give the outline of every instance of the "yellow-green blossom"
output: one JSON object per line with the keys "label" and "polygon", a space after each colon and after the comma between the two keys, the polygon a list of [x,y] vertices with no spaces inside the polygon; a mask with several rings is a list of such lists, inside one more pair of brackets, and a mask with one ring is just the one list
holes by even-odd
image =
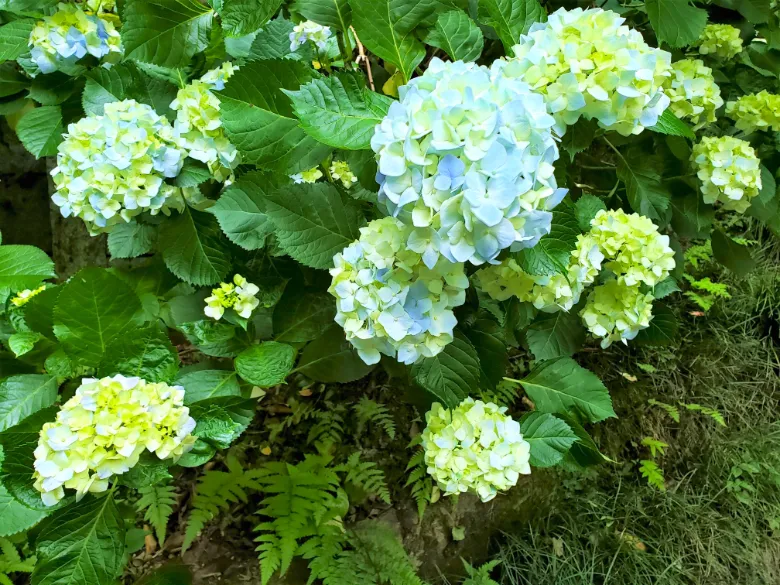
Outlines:
{"label": "yellow-green blossom", "polygon": [[44,505],[54,505],[65,496],[64,489],[75,489],[78,500],[88,492],[99,492],[107,490],[111,479],[128,471],[137,464],[141,454],[146,451],[156,454],[158,458],[176,460],[190,450],[196,439],[191,433],[195,427],[195,420],[189,416],[189,409],[183,405],[184,388],[163,383],[148,383],[140,378],[117,375],[100,379],[84,378],[74,396],[63,404],[54,422],[43,424],[38,445],[34,452],[34,486],[40,492]]}
{"label": "yellow-green blossom", "polygon": [[357,178],[351,170],[347,162],[345,161],[333,161],[330,167],[330,171],[331,177],[335,180],[340,180],[343,186],[348,189],[355,183],[357,182]]}
{"label": "yellow-green blossom", "polygon": [[491,500],[499,493],[515,486],[521,474],[530,474],[530,446],[521,433],[519,423],[506,414],[506,407],[467,398],[452,410],[444,408],[441,404],[435,402],[426,414],[427,425],[422,435],[422,443],[425,453],[424,457],[428,472],[446,495],[458,494],[469,491],[476,493],[484,503]]}
{"label": "yellow-green blossom", "polygon": [[64,217],[75,216],[83,219],[92,235],[109,230],[115,224],[131,221],[134,217],[144,212],[169,214],[171,209],[181,209],[184,204],[180,190],[164,181],[177,176],[182,167],[185,155],[174,142],[173,129],[164,116],[158,116],[150,106],[130,100],[105,104],[104,115],[90,115],[69,126],[63,141],[58,147],[57,167],[51,171],[56,189],[52,198]]}
{"label": "yellow-green blossom", "polygon": [[761,190],[760,162],[749,142],[729,136],[705,137],[693,147],[692,156],[693,163],[698,170],[697,174],[701,182],[701,190],[704,202],[712,204],[719,200],[725,209],[743,213],[750,207],[751,201]]}
{"label": "yellow-green blossom", "polygon": [[735,121],[736,128],[748,133],[758,130],[765,130],[780,131],[780,95],[768,93],[765,89],[758,93],[745,95],[734,101],[728,102],[726,106],[726,114]]}
{"label": "yellow-green blossom", "polygon": [[35,296],[41,292],[46,289],[46,285],[42,285],[34,290],[26,289],[18,293],[15,297],[11,299],[11,303],[17,307],[21,307],[28,302]]}
{"label": "yellow-green blossom", "polygon": [[702,55],[713,55],[725,59],[731,59],[743,50],[743,42],[740,36],[740,30],[730,25],[722,24],[708,24],[705,27],[699,39],[694,45]]}
{"label": "yellow-green blossom", "polygon": [[671,100],[670,109],[679,118],[688,118],[694,125],[694,129],[698,129],[716,120],[715,111],[722,106],[724,102],[721,96],[720,88],[715,82],[711,68],[705,66],[703,61],[696,59],[683,59],[672,64],[672,76],[664,83],[664,90]]}
{"label": "yellow-green blossom", "polygon": [[260,289],[254,284],[249,282],[242,276],[236,273],[232,283],[221,283],[219,287],[212,289],[212,295],[205,299],[206,305],[203,312],[208,316],[217,320],[221,319],[226,309],[232,308],[240,317],[248,319],[255,308],[260,304],[256,296]]}
{"label": "yellow-green blossom", "polygon": [[114,24],[115,18],[107,18],[108,15],[93,13],[87,14],[78,5],[60,3],[53,15],[45,17],[36,23],[30,35],[28,43],[31,48],[31,57],[43,74],[51,73],[65,65],[73,65],[87,55],[100,59],[105,66],[118,62],[122,55],[121,37]]}
{"label": "yellow-green blossom", "polygon": [[290,176],[294,183],[298,184],[307,183],[315,183],[319,179],[323,177],[323,172],[317,167],[297,173]]}
{"label": "yellow-green blossom", "polygon": [[174,137],[177,145],[191,157],[206,164],[214,177],[220,181],[231,181],[234,168],[241,162],[238,151],[225,135],[220,116],[220,101],[212,91],[224,89],[225,83],[238,68],[228,61],[221,66],[208,72],[200,80],[195,80],[177,92],[176,98],[170,105],[171,109],[177,111],[177,117],[174,123]]}
{"label": "yellow-green blossom", "polygon": [[453,339],[453,331],[457,321],[452,309],[465,303],[465,291],[469,284],[462,264],[456,264],[437,254],[421,254],[412,250],[408,244],[416,229],[390,217],[385,217],[360,228],[360,238],[334,257],[334,268],[330,270],[333,279],[329,291],[337,300],[336,322],[344,328],[347,340],[355,347],[363,361],[369,364],[377,363],[383,353],[401,362],[409,364],[439,354]]}
{"label": "yellow-green blossom", "polygon": [[625,19],[614,12],[597,8],[565,10],[561,8],[550,15],[547,22],[532,24],[527,34],[521,36],[505,69],[505,75],[522,79],[537,91],[543,94],[557,123],[558,132],[562,134],[568,125],[574,124],[580,117],[597,120],[601,127],[625,135],[638,134],[646,127],[654,125],[670,102],[661,87],[670,75],[671,55],[667,52],[647,45],[639,32],[624,25]]}
{"label": "yellow-green blossom", "polygon": [[640,330],[647,328],[652,318],[652,293],[642,293],[639,286],[628,286],[616,280],[611,280],[603,284],[595,287],[588,297],[585,306],[580,313],[583,322],[587,328],[594,336],[602,338],[601,343],[602,348],[608,347],[615,341],[621,341],[625,344],[636,336]]}

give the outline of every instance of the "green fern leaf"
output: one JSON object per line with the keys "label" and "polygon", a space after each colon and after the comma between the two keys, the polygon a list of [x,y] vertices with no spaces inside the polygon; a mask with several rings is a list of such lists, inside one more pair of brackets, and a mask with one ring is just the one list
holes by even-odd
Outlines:
{"label": "green fern leaf", "polygon": [[680,414],[679,410],[676,406],[668,404],[658,401],[654,399],[649,399],[648,404],[662,408],[675,422],[680,423]]}
{"label": "green fern leaf", "polygon": [[23,560],[14,544],[10,541],[4,538],[0,538],[0,552],[3,554],[0,557],[0,584],[5,585],[14,585],[14,581],[8,576],[12,573],[30,573],[33,571],[36,561],[35,555]]}
{"label": "green fern leaf", "polygon": [[726,427],[727,425],[723,416],[718,410],[697,404],[694,403],[688,404],[679,403],[683,406],[690,411],[697,411],[713,419],[718,424],[721,426]]}
{"label": "green fern leaf", "polygon": [[498,565],[500,561],[496,560],[486,563],[477,568],[474,567],[469,563],[463,559],[461,559],[466,570],[468,577],[461,585],[500,585],[490,577],[490,572]]}
{"label": "green fern leaf", "polygon": [[365,428],[369,423],[377,426],[383,429],[390,439],[394,439],[396,432],[396,425],[387,407],[375,401],[363,396],[353,408],[357,417],[357,435],[361,436]]}
{"label": "green fern leaf", "polygon": [[376,463],[367,461],[366,462],[360,461],[360,452],[354,452],[349,458],[342,468],[347,474],[345,478],[346,482],[351,483],[370,494],[374,494],[387,505],[391,505],[391,499],[384,472],[377,467]]}
{"label": "green fern leaf", "polygon": [[135,505],[139,512],[144,511],[144,520],[150,524],[154,529],[158,542],[162,546],[166,537],[168,519],[171,515],[176,504],[175,493],[173,486],[169,485],[153,485],[140,487],[138,491],[142,496]]}
{"label": "green fern leaf", "polygon": [[664,479],[663,470],[652,460],[641,460],[639,470],[642,476],[647,480],[648,484],[655,487],[661,491],[666,491],[666,488]]}
{"label": "green fern leaf", "polygon": [[405,486],[411,488],[411,494],[417,505],[418,516],[421,522],[428,504],[432,503],[433,495],[433,484],[431,479],[427,472],[427,467],[424,461],[424,451],[420,446],[420,438],[418,435],[409,445],[409,447],[416,447],[416,450],[410,459],[406,469],[409,473]]}
{"label": "green fern leaf", "polygon": [[417,576],[415,568],[397,536],[388,525],[380,521],[369,521],[361,523],[349,532],[349,541],[354,550],[343,552],[340,561],[340,566],[351,566],[353,571],[362,576],[359,581],[352,582],[364,584],[370,583],[396,585],[424,585],[423,581]]}

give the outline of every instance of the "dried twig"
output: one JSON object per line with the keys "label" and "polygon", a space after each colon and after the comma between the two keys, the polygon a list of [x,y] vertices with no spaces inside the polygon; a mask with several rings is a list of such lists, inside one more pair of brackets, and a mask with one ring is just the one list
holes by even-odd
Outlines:
{"label": "dried twig", "polygon": [[367,74],[368,79],[370,88],[373,92],[375,89],[370,62],[367,56],[363,46],[360,40],[355,31],[354,27],[350,26],[350,30],[351,30],[355,38],[359,54],[356,60],[356,63],[365,62]]}

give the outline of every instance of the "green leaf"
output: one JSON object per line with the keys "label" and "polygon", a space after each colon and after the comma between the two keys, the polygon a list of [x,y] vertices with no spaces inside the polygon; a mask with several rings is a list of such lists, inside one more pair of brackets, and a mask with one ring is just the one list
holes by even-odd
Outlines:
{"label": "green leaf", "polygon": [[169,68],[185,67],[193,56],[207,48],[213,16],[213,12],[208,5],[194,0],[157,0],[153,3],[143,0],[126,0],[122,16],[122,38],[126,58]]}
{"label": "green leaf", "polygon": [[481,386],[486,389],[494,389],[505,375],[509,362],[508,354],[502,330],[499,324],[491,318],[483,317],[478,319],[470,326],[464,329],[464,333],[475,349],[479,358]]}
{"label": "green leaf", "polygon": [[690,126],[681,120],[668,108],[658,119],[657,123],[653,126],[649,127],[648,129],[658,133],[669,135],[682,137],[694,140],[696,136]]}
{"label": "green leaf", "polygon": [[686,0],[646,0],[645,7],[651,24],[656,33],[659,43],[666,43],[673,48],[678,48],[687,46],[699,39],[707,22],[707,11],[693,6]]}
{"label": "green leaf", "polygon": [[60,287],[50,287],[39,293],[27,302],[23,307],[23,311],[25,322],[29,328],[45,336],[51,340],[57,341],[53,331],[53,316],[54,310],[60,291]]}
{"label": "green leaf", "polygon": [[56,512],[42,523],[36,542],[37,563],[31,578],[32,585],[74,585],[78,584],[103,585],[113,585],[122,573],[127,559],[125,544],[125,524],[112,492],[101,498],[87,496],[81,501]]}
{"label": "green leaf", "polygon": [[464,12],[460,10],[453,10],[439,15],[433,28],[427,34],[424,39],[426,44],[439,48],[449,55],[452,60],[475,61],[482,53],[484,42],[482,32],[473,20]]}
{"label": "green leaf", "polygon": [[290,99],[282,94],[282,89],[294,90],[318,76],[315,71],[303,63],[287,59],[270,59],[246,64],[233,76],[223,91],[218,92],[222,121],[228,137],[240,152],[244,163],[253,164],[269,169],[277,169],[287,174],[317,166],[328,154],[331,148],[318,143],[300,128],[298,119],[294,116]]}
{"label": "green leaf", "polygon": [[168,81],[153,78],[144,73],[131,60],[113,66],[109,69],[101,68],[95,68],[86,73],[86,82],[82,99],[82,104],[86,113],[103,115],[105,104],[131,98],[151,106],[160,114],[165,114],[171,101],[175,98],[177,87]]}
{"label": "green leaf", "polygon": [[240,36],[254,32],[259,29],[279,10],[282,0],[222,0],[222,6],[219,12],[224,30],[231,36]]}
{"label": "green leaf", "polygon": [[201,439],[197,439],[191,450],[183,455],[177,462],[177,465],[184,467],[200,467],[212,459],[216,453],[216,448],[209,443]]}
{"label": "green leaf", "polygon": [[682,196],[674,196],[671,201],[672,209],[672,217],[671,221],[673,229],[680,237],[693,239],[700,238],[707,238],[711,232],[715,216],[713,207],[705,203],[697,192],[690,192]]}
{"label": "green leaf", "polygon": [[180,215],[160,226],[159,244],[165,264],[174,275],[188,283],[199,286],[215,284],[225,278],[230,267],[230,258],[226,242],[217,221],[212,215],[187,208]]}
{"label": "green leaf", "polygon": [[0,249],[0,288],[9,288],[13,290],[19,290],[37,287],[43,280],[56,277],[53,261],[41,250],[33,246],[23,245],[2,245]]}
{"label": "green leaf", "polygon": [[740,244],[735,241],[720,229],[715,229],[712,234],[712,238],[711,243],[714,257],[720,263],[738,276],[744,276],[751,272],[757,266],[757,262],[753,258],[747,245]]}
{"label": "green leaf", "polygon": [[48,515],[48,512],[40,510],[34,510],[24,505],[18,501],[0,484],[0,518],[2,518],[2,522],[0,522],[0,537],[4,537],[25,531],[32,527]]}
{"label": "green leaf", "polygon": [[570,156],[570,161],[574,160],[576,154],[585,150],[591,145],[595,137],[598,126],[596,120],[588,120],[581,118],[572,126],[568,127],[561,141],[562,148],[568,152]]}
{"label": "green leaf", "polygon": [[325,269],[333,267],[333,256],[360,237],[358,229],[361,222],[360,211],[356,204],[350,201],[344,202],[337,190],[331,183],[317,183],[315,184],[292,184],[273,191],[266,196],[266,212],[273,222],[275,227],[274,231],[281,249],[296,260],[309,267]]}
{"label": "green leaf", "polygon": [[201,370],[181,374],[177,377],[174,383],[185,388],[184,404],[188,405],[208,399],[229,396],[241,396],[241,391],[236,372],[228,370]]}
{"label": "green leaf", "polygon": [[426,358],[411,367],[411,374],[414,380],[423,388],[430,393],[447,408],[453,408],[478,388],[480,379],[480,366],[479,357],[476,350],[468,340],[457,331],[453,342],[446,346],[443,351],[434,357]]}
{"label": "green leaf", "polygon": [[269,179],[262,173],[254,171],[241,176],[238,181],[223,192],[219,199],[208,211],[216,217],[222,230],[231,241],[245,249],[252,250],[262,248],[265,244],[266,237],[273,232],[273,223],[265,212],[265,204],[266,190],[269,185]]}
{"label": "green leaf", "polygon": [[57,147],[62,140],[63,129],[62,112],[59,106],[43,106],[29,111],[20,119],[16,129],[19,138],[25,148],[37,158],[56,155]]}
{"label": "green leaf", "polygon": [[574,207],[567,202],[558,206],[552,213],[551,232],[547,235],[542,237],[534,247],[521,250],[516,256],[517,263],[528,273],[538,275],[564,274],[567,272],[572,250],[576,247],[577,237],[581,232],[578,223]]}
{"label": "green leaf", "polygon": [[494,28],[504,46],[507,55],[512,55],[512,47],[519,43],[520,36],[527,33],[531,25],[536,22],[545,22],[546,14],[538,0],[479,0],[479,14],[482,22]]}
{"label": "green leaf", "polygon": [[135,316],[141,308],[141,304],[136,294],[121,279],[104,269],[92,267],[83,269],[62,286],[54,311],[54,333],[61,343],[64,350],[73,361],[81,365],[95,367],[101,362],[110,343],[118,338],[129,334],[137,324]]}
{"label": "green leaf", "polygon": [[654,346],[668,346],[673,345],[678,336],[678,321],[676,316],[673,311],[664,304],[660,303],[654,303],[653,310],[653,317],[648,328],[641,330],[636,337],[634,342],[640,344]]}
{"label": "green leaf", "polygon": [[591,222],[599,211],[607,209],[605,203],[598,197],[585,193],[575,203],[575,214],[579,227],[582,232],[588,232],[591,228]]}
{"label": "green leaf", "polygon": [[116,477],[117,482],[123,485],[136,489],[148,486],[153,486],[160,483],[169,481],[172,477],[169,471],[170,461],[161,461],[154,455],[148,452],[146,452],[141,455],[138,463],[127,472]]}
{"label": "green leaf", "polygon": [[247,60],[293,59],[309,62],[315,58],[309,42],[290,52],[290,35],[293,31],[295,24],[281,16],[269,22],[261,31],[256,34],[246,56]]}
{"label": "green leaf", "polygon": [[349,0],[353,14],[353,23],[360,39],[368,50],[382,59],[396,66],[400,72],[404,83],[408,82],[417,67],[425,57],[425,47],[413,34],[413,30],[429,13],[425,1],[409,0]]}
{"label": "green leaf", "polygon": [[211,179],[212,177],[207,165],[199,161],[187,157],[180,172],[174,180],[175,185],[179,187],[196,187]]}
{"label": "green leaf", "polygon": [[19,19],[6,24],[0,28],[0,60],[14,60],[30,50],[28,44],[31,34],[36,22],[34,19]]}
{"label": "green leaf", "polygon": [[615,416],[610,395],[606,388],[596,375],[580,366],[569,357],[561,357],[544,362],[532,370],[527,377],[519,381],[522,385],[539,412],[580,415],[590,422],[597,422]]}
{"label": "green leaf", "polygon": [[294,0],[291,6],[292,9],[299,13],[305,18],[324,26],[328,26],[343,32],[347,31],[352,21],[352,10],[347,0]]}
{"label": "green leaf", "polygon": [[42,335],[36,332],[19,332],[11,335],[5,343],[17,358],[32,351],[36,343],[42,339]]}
{"label": "green leaf", "polygon": [[659,172],[652,166],[652,161],[636,156],[634,157],[619,158],[617,169],[617,176],[625,183],[629,202],[634,211],[651,219],[662,227],[667,223],[670,209],[671,197],[670,191],[661,183]]}
{"label": "green leaf", "polygon": [[527,329],[526,336],[529,348],[537,360],[546,360],[564,356],[571,356],[581,348],[585,339],[585,330],[578,315],[573,311],[569,312],[559,311],[555,313],[540,313],[534,322]]}
{"label": "green leaf", "polygon": [[291,343],[298,343],[310,341],[320,336],[333,322],[336,312],[336,305],[332,296],[323,292],[307,292],[303,293],[294,288],[289,288],[274,309],[273,321],[274,337],[277,341]]}
{"label": "green leaf", "polygon": [[676,292],[680,292],[680,289],[674,277],[670,276],[665,279],[653,287],[653,297],[656,299],[661,299]]}
{"label": "green leaf", "polygon": [[365,364],[351,345],[345,338],[343,330],[338,326],[334,324],[319,337],[306,346],[301,356],[297,370],[315,381],[328,383],[332,382],[343,383],[352,382],[366,376],[375,366]]}
{"label": "green leaf", "polygon": [[154,246],[157,234],[157,230],[156,226],[136,222],[133,221],[128,223],[121,223],[115,226],[108,235],[108,249],[112,258],[134,258],[151,252]]}
{"label": "green leaf", "polygon": [[24,419],[37,412],[54,404],[58,395],[58,385],[54,376],[31,374],[25,375],[12,376],[0,382],[0,432],[16,425]]}
{"label": "green leaf", "polygon": [[288,374],[292,371],[295,362],[296,352],[292,346],[274,341],[267,341],[258,345],[254,345],[243,351],[236,357],[235,364],[237,373],[246,381],[262,388],[268,388],[283,383]]}
{"label": "green leaf", "polygon": [[368,149],[376,126],[385,116],[393,100],[388,97],[372,91],[365,87],[361,78],[355,75],[342,74],[313,80],[294,91],[288,90],[283,91],[292,99],[294,112],[301,122],[301,126],[307,133],[318,141],[340,149],[353,150]]}
{"label": "green leaf", "polygon": [[78,81],[74,81],[73,77],[60,72],[55,72],[47,75],[40,75],[33,79],[32,83],[29,90],[29,97],[39,103],[45,106],[56,105],[66,101],[82,84]]}
{"label": "green leaf", "polygon": [[22,74],[17,67],[15,63],[8,62],[0,64],[0,98],[5,98],[11,96],[27,89],[31,86],[29,78]]}
{"label": "green leaf", "polygon": [[749,22],[753,24],[758,24],[768,22],[772,10],[770,0],[714,0],[714,4],[737,11]]}
{"label": "green leaf", "polygon": [[590,466],[599,464],[610,460],[600,452],[597,445],[588,433],[575,418],[567,415],[559,414],[554,415],[565,422],[577,436],[578,440],[572,444],[570,449],[564,458],[563,463],[570,467],[577,469],[582,469]]}
{"label": "green leaf", "polygon": [[181,323],[176,326],[185,334],[189,341],[205,354],[216,357],[234,357],[249,345],[248,339],[244,336],[239,336],[237,328],[227,323],[222,323],[204,319],[198,321]]}
{"label": "green leaf", "polygon": [[255,412],[256,400],[233,396],[226,396],[200,401],[190,406],[190,414],[197,422],[193,435],[220,449],[225,449],[243,433],[252,421]]}
{"label": "green leaf", "polygon": [[166,334],[156,325],[151,325],[145,329],[130,336],[125,335],[114,340],[108,347],[98,370],[99,377],[121,374],[127,376],[136,376],[150,382],[171,382],[175,377],[178,371],[179,358],[177,353]]}
{"label": "green leaf", "polygon": [[578,441],[577,435],[572,431],[571,427],[562,420],[549,413],[532,412],[524,416],[520,422],[520,428],[523,438],[530,444],[530,464],[535,467],[550,467],[559,463],[568,452],[573,444]]}

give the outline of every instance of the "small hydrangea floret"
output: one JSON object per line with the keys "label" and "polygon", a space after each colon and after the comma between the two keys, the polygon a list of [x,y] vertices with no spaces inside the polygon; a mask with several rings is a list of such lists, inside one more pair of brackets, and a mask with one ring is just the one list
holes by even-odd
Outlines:
{"label": "small hydrangea floret", "polygon": [[231,309],[241,318],[248,319],[260,303],[256,297],[260,287],[247,281],[247,279],[239,274],[235,274],[232,283],[220,283],[219,287],[212,289],[212,294],[205,299],[206,306],[203,313],[216,320],[220,320],[227,309]]}
{"label": "small hydrangea floret", "polygon": [[743,51],[743,42],[741,38],[739,29],[730,25],[724,24],[707,24],[698,40],[694,45],[698,48],[699,53],[703,55],[710,55],[724,59],[730,59]]}
{"label": "small hydrangea floret", "polygon": [[701,192],[705,203],[712,204],[719,201],[725,209],[744,213],[750,206],[753,198],[758,195],[762,187],[760,161],[751,145],[746,141],[729,136],[720,137],[703,137],[700,142],[693,147],[692,159],[701,183]]}
{"label": "small hydrangea floret", "polygon": [[290,51],[294,52],[301,46],[310,41],[321,51],[325,51],[327,42],[332,33],[330,27],[320,25],[312,21],[305,21],[294,26],[293,31],[289,34],[290,44]]}
{"label": "small hydrangea floret", "polygon": [[620,341],[624,343],[635,338],[639,331],[648,327],[652,318],[652,306],[653,296],[651,292],[643,293],[640,287],[627,285],[617,280],[610,280],[605,283],[595,287],[589,295],[585,305],[580,314],[583,322],[589,331],[596,337],[601,338],[601,347],[606,348],[616,341]]}
{"label": "small hydrangea floret", "polygon": [[340,181],[344,188],[348,189],[358,181],[357,177],[351,170],[348,163],[345,161],[334,161],[330,167],[330,175],[334,181]]}
{"label": "small hydrangea floret", "polygon": [[696,130],[717,120],[715,112],[724,104],[719,86],[715,83],[711,68],[705,66],[703,61],[696,59],[683,59],[672,64],[672,76],[666,81],[664,88],[671,101],[670,109],[678,118],[690,120]]}
{"label": "small hydrangea floret", "polygon": [[454,409],[447,409],[435,402],[426,415],[427,426],[422,434],[422,443],[427,470],[447,496],[472,491],[484,502],[492,500],[500,491],[504,491],[516,485],[521,474],[530,474],[530,446],[520,431],[520,424],[505,413],[507,409],[488,402],[467,398]]}
{"label": "small hydrangea floret", "polygon": [[149,383],[139,378],[118,375],[100,379],[84,378],[72,398],[65,402],[58,413],[55,421],[43,425],[37,447],[34,452],[34,486],[40,492],[44,505],[53,506],[65,496],[65,489],[74,489],[78,500],[88,492],[101,492],[107,490],[111,479],[128,471],[135,466],[144,450],[153,453],[161,460],[168,459],[175,461],[192,448],[196,438],[191,434],[196,424],[187,407],[183,405],[184,388],[163,383]]}
{"label": "small hydrangea floret", "polygon": [[323,177],[323,172],[317,167],[313,167],[315,168],[308,169],[292,175],[290,175],[290,179],[296,184],[313,184],[318,180]]}
{"label": "small hydrangea floret", "polygon": [[735,126],[739,130],[749,133],[759,130],[766,131],[771,130],[775,132],[780,131],[780,95],[768,93],[765,89],[756,94],[750,94],[742,96],[735,101],[728,102],[726,106],[726,114],[735,121]]}

